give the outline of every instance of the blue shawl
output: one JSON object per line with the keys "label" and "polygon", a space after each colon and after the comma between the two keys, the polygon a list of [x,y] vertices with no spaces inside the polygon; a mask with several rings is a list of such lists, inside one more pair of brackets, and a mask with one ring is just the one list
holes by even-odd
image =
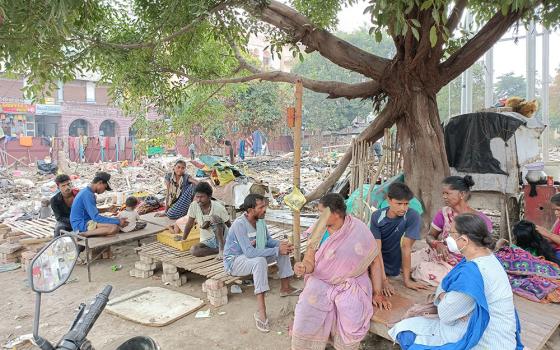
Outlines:
{"label": "blue shawl", "polygon": [[[490,316],[487,302],[484,291],[484,282],[479,269],[476,263],[463,258],[460,263],[453,268],[442,281],[442,289],[447,292],[454,291],[463,293],[473,298],[475,302],[475,307],[471,315],[466,333],[463,338],[455,343],[450,343],[439,346],[431,346],[418,344],[414,344],[416,336],[413,332],[409,331],[400,332],[397,336],[397,341],[401,346],[405,350],[467,350],[472,348],[478,344],[489,322]],[[521,342],[520,335],[520,325],[518,316],[516,311],[516,337],[517,343],[516,350],[522,350],[524,347]]]}

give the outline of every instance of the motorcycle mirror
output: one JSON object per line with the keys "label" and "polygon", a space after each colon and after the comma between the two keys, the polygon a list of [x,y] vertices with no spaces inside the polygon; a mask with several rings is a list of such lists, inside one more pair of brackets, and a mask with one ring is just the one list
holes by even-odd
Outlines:
{"label": "motorcycle mirror", "polygon": [[54,239],[37,254],[31,262],[30,275],[30,282],[32,290],[38,293],[49,293],[55,291],[67,281],[73,270],[78,258],[78,250],[75,240],[70,236],[61,236]]}

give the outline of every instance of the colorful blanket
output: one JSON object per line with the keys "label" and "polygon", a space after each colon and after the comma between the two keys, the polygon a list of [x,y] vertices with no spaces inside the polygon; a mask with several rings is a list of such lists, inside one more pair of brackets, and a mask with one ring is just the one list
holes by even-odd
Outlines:
{"label": "colorful blanket", "polygon": [[560,267],[555,263],[548,261],[541,257],[535,257],[528,252],[518,247],[508,247],[506,246],[497,251],[495,255],[501,262],[508,275],[512,288],[513,292],[529,300],[541,303],[560,302]]}

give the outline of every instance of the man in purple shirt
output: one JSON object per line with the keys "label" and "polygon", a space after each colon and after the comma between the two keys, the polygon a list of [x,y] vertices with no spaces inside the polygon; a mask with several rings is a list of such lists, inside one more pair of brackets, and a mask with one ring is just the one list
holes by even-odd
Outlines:
{"label": "man in purple shirt", "polygon": [[78,193],[74,200],[71,208],[70,219],[73,231],[79,231],[81,235],[86,237],[95,236],[101,236],[117,234],[120,227],[126,226],[129,222],[125,219],[113,218],[100,215],[96,205],[96,199],[95,194],[103,194],[106,190],[110,191],[112,190],[109,184],[110,174],[103,172],[98,172],[90,184]]}

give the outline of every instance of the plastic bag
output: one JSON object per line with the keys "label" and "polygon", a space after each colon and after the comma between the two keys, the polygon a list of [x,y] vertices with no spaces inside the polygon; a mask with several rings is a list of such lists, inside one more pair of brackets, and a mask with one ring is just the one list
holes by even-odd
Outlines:
{"label": "plastic bag", "polygon": [[53,163],[48,163],[43,160],[39,160],[36,162],[37,166],[37,170],[39,174],[43,175],[52,174],[56,174],[58,169],[57,165]]}
{"label": "plastic bag", "polygon": [[306,201],[305,197],[297,187],[294,187],[293,191],[289,194],[284,197],[284,203],[291,209],[299,212],[301,208],[305,205]]}
{"label": "plastic bag", "polygon": [[216,169],[217,175],[219,182],[219,186],[224,186],[228,183],[235,180],[235,177],[232,170],[228,168],[221,170]]}

